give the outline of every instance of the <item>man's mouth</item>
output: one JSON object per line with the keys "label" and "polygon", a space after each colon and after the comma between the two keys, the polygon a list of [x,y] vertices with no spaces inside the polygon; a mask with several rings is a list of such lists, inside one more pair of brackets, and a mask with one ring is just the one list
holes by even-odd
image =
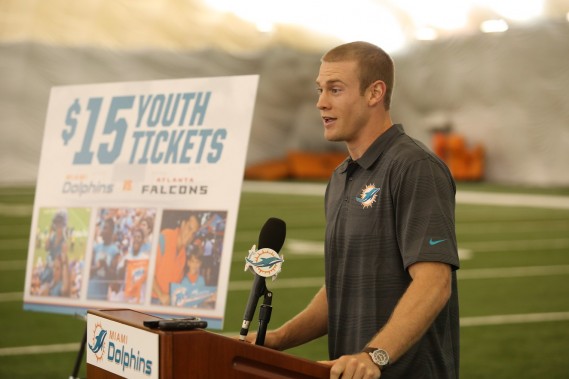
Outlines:
{"label": "man's mouth", "polygon": [[336,118],[329,117],[323,116],[322,119],[325,126],[332,124],[336,119]]}

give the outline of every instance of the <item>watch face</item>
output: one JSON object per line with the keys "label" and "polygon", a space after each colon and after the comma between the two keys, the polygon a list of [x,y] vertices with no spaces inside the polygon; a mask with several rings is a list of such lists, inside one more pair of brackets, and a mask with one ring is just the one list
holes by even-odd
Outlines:
{"label": "watch face", "polygon": [[389,357],[386,351],[381,349],[377,349],[370,353],[373,361],[380,366],[384,366],[388,364],[389,360]]}

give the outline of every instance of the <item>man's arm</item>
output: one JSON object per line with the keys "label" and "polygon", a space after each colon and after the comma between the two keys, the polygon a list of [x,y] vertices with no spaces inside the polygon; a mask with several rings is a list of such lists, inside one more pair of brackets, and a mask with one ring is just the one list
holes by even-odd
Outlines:
{"label": "man's arm", "polygon": [[436,262],[420,262],[409,266],[409,272],[413,280],[395,308],[393,313],[385,327],[368,343],[370,347],[380,347],[388,352],[393,363],[400,357],[423,336],[450,298],[451,292],[451,269],[448,264]]}
{"label": "man's arm", "polygon": [[[423,336],[449,299],[451,294],[451,269],[448,264],[436,262],[420,262],[409,266],[409,272],[413,280],[398,303],[386,325],[373,337],[367,346],[380,348],[386,351],[390,357],[390,362],[394,362],[400,357]],[[331,378],[350,378],[379,377],[379,369],[371,360],[367,353],[359,353],[359,354],[343,356],[332,362]]]}
{"label": "man's arm", "polygon": [[157,278],[154,278],[152,287],[154,292],[156,293],[161,304],[165,305],[169,305],[170,301],[170,297],[168,293],[164,293],[161,289],[156,279]]}
{"label": "man's arm", "polygon": [[69,297],[70,293],[70,271],[68,259],[67,254],[67,247],[68,246],[64,245],[60,257],[61,263],[62,285],[61,292],[61,296]]}
{"label": "man's arm", "polygon": [[[320,337],[327,333],[328,317],[328,310],[326,292],[324,285],[317,293],[307,307],[290,320],[275,330],[266,333],[264,346],[278,350],[284,350],[298,346]],[[255,343],[256,333],[248,334],[247,341]]]}

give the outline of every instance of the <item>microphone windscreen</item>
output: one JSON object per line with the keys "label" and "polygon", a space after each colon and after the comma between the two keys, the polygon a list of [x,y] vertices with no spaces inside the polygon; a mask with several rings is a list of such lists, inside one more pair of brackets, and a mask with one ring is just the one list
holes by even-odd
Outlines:
{"label": "microphone windscreen", "polygon": [[279,252],[283,245],[285,240],[286,234],[286,224],[283,220],[276,218],[269,218],[263,226],[260,232],[259,237],[257,249],[269,248],[277,252]]}

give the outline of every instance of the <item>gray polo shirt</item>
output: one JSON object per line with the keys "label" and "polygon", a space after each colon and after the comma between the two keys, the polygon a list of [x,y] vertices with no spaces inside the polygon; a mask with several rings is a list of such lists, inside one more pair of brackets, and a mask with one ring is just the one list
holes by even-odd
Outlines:
{"label": "gray polo shirt", "polygon": [[455,198],[455,183],[446,165],[422,144],[406,135],[401,125],[394,125],[378,138],[359,160],[353,162],[349,157],[334,172],[326,189],[325,206],[327,222],[325,248],[326,285],[329,309],[329,349],[330,359],[359,352],[387,322],[394,308],[411,281],[407,268],[415,262],[430,261],[448,263],[452,268],[452,293],[451,298],[428,331],[410,351],[382,373],[382,379],[395,378],[458,378],[459,350],[458,300],[455,271],[459,266],[454,218]]}

